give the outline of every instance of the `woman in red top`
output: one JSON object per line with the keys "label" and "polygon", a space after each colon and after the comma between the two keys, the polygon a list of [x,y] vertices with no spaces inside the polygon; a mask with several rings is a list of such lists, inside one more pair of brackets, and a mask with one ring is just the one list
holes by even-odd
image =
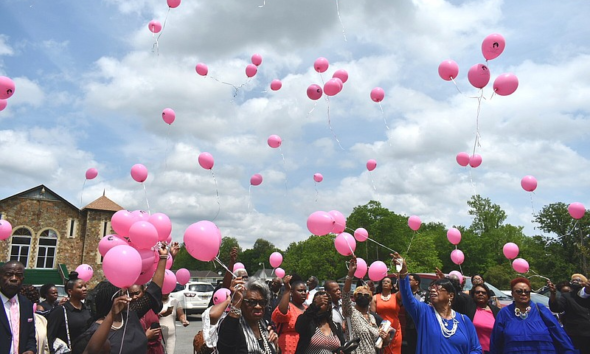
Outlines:
{"label": "woman in red top", "polygon": [[393,339],[388,346],[383,348],[383,354],[401,354],[402,336],[401,328],[399,320],[399,315],[401,300],[401,295],[400,291],[395,294],[392,293],[393,287],[393,282],[391,277],[385,277],[381,282],[377,290],[378,292],[373,298],[375,306],[375,312],[380,315],[383,319],[391,322],[391,327],[396,331]]}
{"label": "woman in red top", "polygon": [[299,338],[299,334],[295,328],[298,317],[305,311],[306,307],[304,303],[307,297],[307,287],[304,281],[300,279],[294,280],[291,275],[284,277],[284,282],[285,290],[279,304],[272,314],[272,320],[277,326],[277,332],[279,335],[279,345],[282,354],[295,354]]}

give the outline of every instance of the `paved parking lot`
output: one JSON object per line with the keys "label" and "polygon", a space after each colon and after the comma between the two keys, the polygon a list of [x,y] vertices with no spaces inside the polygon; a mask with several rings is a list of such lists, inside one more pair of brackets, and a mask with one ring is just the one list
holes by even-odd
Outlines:
{"label": "paved parking lot", "polygon": [[201,320],[200,315],[191,315],[186,317],[190,321],[190,325],[186,327],[183,327],[180,322],[176,321],[176,345],[175,354],[193,354],[193,347],[192,345],[194,336],[202,329],[202,324]]}

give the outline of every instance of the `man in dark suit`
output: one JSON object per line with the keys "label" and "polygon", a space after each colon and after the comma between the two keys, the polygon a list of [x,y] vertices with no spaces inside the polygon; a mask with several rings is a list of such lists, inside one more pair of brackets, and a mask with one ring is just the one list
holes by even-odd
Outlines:
{"label": "man in dark suit", "polygon": [[[25,297],[19,293],[24,277],[24,265],[17,261],[9,261],[0,268],[0,295],[3,305],[3,310],[0,310],[0,354],[36,354],[36,349],[35,326],[32,303]],[[18,341],[13,340],[13,325],[18,325]],[[19,322],[13,324],[12,317],[16,318]],[[18,348],[14,348],[14,344],[17,344]]]}

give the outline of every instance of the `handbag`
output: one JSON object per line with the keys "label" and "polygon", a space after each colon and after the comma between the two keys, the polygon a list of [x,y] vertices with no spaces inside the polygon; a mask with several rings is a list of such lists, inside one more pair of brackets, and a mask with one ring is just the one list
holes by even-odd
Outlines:
{"label": "handbag", "polygon": [[335,351],[334,353],[338,353],[342,352],[345,354],[350,354],[350,353],[358,348],[360,342],[360,338],[355,338],[347,342]]}
{"label": "handbag", "polygon": [[66,343],[62,340],[59,338],[55,338],[53,345],[53,349],[55,354],[64,354],[71,353],[71,344],[67,313],[65,307],[66,306],[62,307],[64,312],[65,324],[67,336],[68,343]]}
{"label": "handbag", "polygon": [[206,344],[203,336],[203,332],[201,329],[195,336],[193,340],[193,345],[194,353],[199,354],[209,354],[213,353],[214,349],[213,348],[209,348]]}

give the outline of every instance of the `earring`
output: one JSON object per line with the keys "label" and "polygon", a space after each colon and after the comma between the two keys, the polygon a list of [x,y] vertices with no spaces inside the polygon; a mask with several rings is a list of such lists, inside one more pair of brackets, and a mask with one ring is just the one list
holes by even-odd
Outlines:
{"label": "earring", "polygon": [[452,307],[452,299],[449,299],[448,305],[450,306],[448,307]]}

